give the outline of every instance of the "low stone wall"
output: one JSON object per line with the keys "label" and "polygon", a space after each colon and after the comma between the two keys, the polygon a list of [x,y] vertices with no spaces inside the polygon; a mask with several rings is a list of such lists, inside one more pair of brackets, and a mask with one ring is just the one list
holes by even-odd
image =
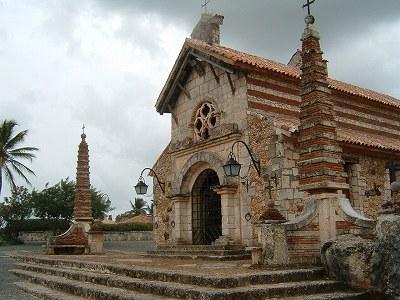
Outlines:
{"label": "low stone wall", "polygon": [[[105,241],[148,241],[153,240],[153,231],[130,231],[128,232],[105,232]],[[52,232],[42,231],[37,231],[33,232],[21,232],[18,237],[25,242],[38,241],[46,241],[49,237],[53,235]]]}
{"label": "low stone wall", "polygon": [[105,232],[105,241],[148,241],[153,240],[153,231],[131,231],[127,232]]}
{"label": "low stone wall", "polygon": [[36,241],[47,241],[47,240],[51,235],[52,237],[52,232],[48,231],[34,231],[32,232],[20,232],[18,238],[19,236],[19,239],[25,242]]}

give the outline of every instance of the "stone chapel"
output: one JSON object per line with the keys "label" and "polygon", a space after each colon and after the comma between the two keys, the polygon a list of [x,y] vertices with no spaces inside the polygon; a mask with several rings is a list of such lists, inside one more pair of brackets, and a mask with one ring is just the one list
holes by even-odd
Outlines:
{"label": "stone chapel", "polygon": [[[319,258],[321,244],[344,233],[353,233],[372,238],[376,219],[383,207],[391,201],[390,183],[400,179],[400,101],[392,97],[330,78],[313,20],[308,19],[302,38],[302,49],[295,53],[287,65],[220,45],[220,30],[224,17],[219,15],[203,14],[190,37],[186,39],[155,105],[158,113],[171,115],[171,140],[154,165],[154,169],[161,181],[165,182],[165,193],[154,183],[155,214],[154,223],[155,240],[158,246],[233,244],[249,246],[262,242],[259,224],[280,224],[271,228],[273,234],[279,235],[285,247],[284,260],[295,263],[312,262]],[[239,176],[227,176],[223,169],[230,157],[241,165]]]}

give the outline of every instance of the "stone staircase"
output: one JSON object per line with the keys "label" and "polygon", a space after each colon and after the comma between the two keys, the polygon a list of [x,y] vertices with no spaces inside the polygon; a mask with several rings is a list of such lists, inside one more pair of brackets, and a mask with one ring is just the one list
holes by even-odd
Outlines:
{"label": "stone staircase", "polygon": [[76,300],[81,299],[106,300],[157,300],[161,299],[214,300],[242,300],[251,299],[322,300],[344,300],[369,299],[366,295],[347,290],[342,283],[326,279],[322,268],[316,267],[297,269],[258,271],[248,273],[229,275],[209,275],[194,273],[163,270],[150,267],[128,266],[95,262],[69,260],[46,257],[16,256],[16,268],[10,271],[26,281],[15,283],[18,287],[34,295],[40,299]]}
{"label": "stone staircase", "polygon": [[148,256],[155,257],[171,258],[182,259],[196,259],[219,260],[237,260],[250,259],[252,254],[244,249],[246,248],[242,245],[179,245],[177,246],[159,246],[156,250],[148,252]]}

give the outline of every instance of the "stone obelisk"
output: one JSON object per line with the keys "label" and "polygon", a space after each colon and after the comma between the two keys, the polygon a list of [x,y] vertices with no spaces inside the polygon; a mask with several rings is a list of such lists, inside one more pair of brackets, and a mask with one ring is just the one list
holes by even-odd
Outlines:
{"label": "stone obelisk", "polygon": [[[89,155],[88,146],[86,142],[86,135],[84,131],[85,126],[81,135],[81,141],[79,145],[78,152],[76,184],[73,217],[73,222],[70,228],[64,233],[58,236],[50,237],[47,249],[48,254],[88,254],[94,252],[94,254],[102,252],[102,242],[103,234],[99,238],[95,239],[90,235],[92,217],[90,185],[89,170]],[[100,240],[101,247],[93,247],[98,246]],[[96,250],[91,251],[92,248]]]}
{"label": "stone obelisk", "polygon": [[78,152],[77,166],[76,181],[76,185],[73,216],[75,222],[87,223],[89,226],[93,218],[92,218],[91,195],[90,191],[89,162],[89,154],[88,145],[86,142],[86,134],[83,132],[81,135],[81,141],[79,145]]}

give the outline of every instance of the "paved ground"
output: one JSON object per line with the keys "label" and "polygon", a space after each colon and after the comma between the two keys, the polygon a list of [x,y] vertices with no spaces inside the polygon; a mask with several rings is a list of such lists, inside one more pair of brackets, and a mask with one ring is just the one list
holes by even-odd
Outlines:
{"label": "paved ground", "polygon": [[[21,291],[14,286],[12,282],[21,281],[19,278],[7,271],[13,268],[14,261],[9,257],[15,251],[28,253],[39,252],[43,252],[44,243],[25,243],[27,244],[15,246],[0,246],[0,300],[37,300],[37,298],[31,296]],[[115,253],[122,252],[144,252],[148,250],[152,250],[154,247],[152,242],[146,241],[141,242],[105,242],[105,249]]]}

